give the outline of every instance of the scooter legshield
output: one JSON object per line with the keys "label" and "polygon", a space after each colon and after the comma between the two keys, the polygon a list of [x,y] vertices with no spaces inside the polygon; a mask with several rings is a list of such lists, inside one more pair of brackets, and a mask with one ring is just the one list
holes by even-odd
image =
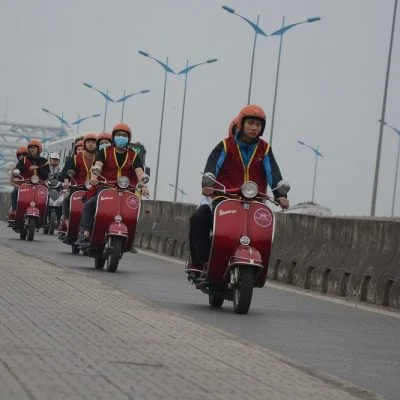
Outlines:
{"label": "scooter legshield", "polygon": [[35,185],[24,183],[19,186],[18,192],[18,197],[16,214],[15,219],[15,225],[16,227],[24,225],[24,221],[28,208],[31,208],[31,203],[35,203],[35,208],[37,208],[39,212],[40,216],[38,226],[43,225],[45,219],[47,207],[48,199],[48,190],[46,186],[40,185]]}
{"label": "scooter legshield", "polygon": [[265,284],[274,230],[274,216],[272,211],[263,203],[228,199],[222,202],[216,207],[214,215],[214,222],[212,242],[208,267],[207,280],[217,284],[221,284],[225,282],[224,275],[230,261],[236,250],[242,236],[247,236],[250,240],[249,245],[258,251],[261,256],[263,268],[258,275],[255,287],[261,287]]}
{"label": "scooter legshield", "polygon": [[68,228],[66,235],[68,238],[75,239],[77,238],[79,226],[83,208],[82,198],[85,194],[85,190],[79,190],[72,193],[70,197],[70,214]]}
{"label": "scooter legshield", "polygon": [[140,210],[140,200],[134,193],[127,191],[121,191],[114,189],[105,189],[100,192],[98,198],[94,224],[91,239],[91,245],[95,247],[100,247],[104,245],[106,236],[111,225],[115,223],[115,218],[118,214],[122,218],[122,222],[127,228],[127,238],[124,244],[123,252],[131,249],[136,229],[137,220]]}

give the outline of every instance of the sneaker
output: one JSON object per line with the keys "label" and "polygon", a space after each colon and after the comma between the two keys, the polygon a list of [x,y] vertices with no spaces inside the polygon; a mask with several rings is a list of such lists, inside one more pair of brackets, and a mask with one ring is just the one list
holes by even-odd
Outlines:
{"label": "sneaker", "polygon": [[86,235],[82,233],[81,235],[80,233],[75,243],[76,245],[80,245],[85,244],[89,242],[89,239],[87,235],[86,237]]}

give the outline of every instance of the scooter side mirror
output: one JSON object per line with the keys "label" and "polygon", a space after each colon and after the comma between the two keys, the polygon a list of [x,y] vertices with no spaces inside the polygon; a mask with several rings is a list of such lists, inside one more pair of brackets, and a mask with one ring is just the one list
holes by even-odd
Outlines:
{"label": "scooter side mirror", "polygon": [[141,181],[143,184],[147,184],[148,183],[150,178],[149,175],[148,175],[145,173],[142,178]]}
{"label": "scooter side mirror", "polygon": [[202,186],[205,187],[209,187],[213,186],[216,181],[216,179],[215,175],[209,172],[203,174],[202,182]]}
{"label": "scooter side mirror", "polygon": [[21,173],[19,169],[14,169],[12,172],[12,174],[16,176],[20,175],[20,173]]}
{"label": "scooter side mirror", "polygon": [[289,182],[287,181],[282,180],[278,182],[276,189],[280,194],[285,195],[290,191],[291,186]]}
{"label": "scooter side mirror", "polygon": [[67,172],[67,176],[71,178],[73,178],[75,176],[76,172],[73,170],[68,170]]}
{"label": "scooter side mirror", "polygon": [[144,171],[146,175],[148,175],[150,178],[150,171],[151,171],[150,167],[145,167],[145,171]]}

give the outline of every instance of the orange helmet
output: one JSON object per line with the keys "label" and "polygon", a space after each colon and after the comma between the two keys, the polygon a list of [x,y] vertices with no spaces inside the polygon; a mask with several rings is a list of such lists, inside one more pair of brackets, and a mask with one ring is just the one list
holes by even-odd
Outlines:
{"label": "orange helmet", "polygon": [[42,145],[40,141],[36,139],[32,139],[28,142],[27,147],[28,151],[31,146],[35,146],[38,147],[38,152],[39,154],[42,153]]}
{"label": "orange helmet", "polygon": [[238,116],[234,117],[230,123],[228,130],[228,137],[233,136],[236,134],[237,127],[238,123]]}
{"label": "orange helmet", "polygon": [[129,126],[127,124],[123,123],[119,123],[114,126],[112,130],[112,139],[114,136],[115,132],[119,131],[123,131],[127,133],[128,133],[129,137],[129,143],[131,140],[131,130]]}
{"label": "orange helmet", "polygon": [[74,145],[74,153],[76,156],[77,152],[77,147],[84,147],[84,144],[82,140],[77,141]]}
{"label": "orange helmet", "polygon": [[16,155],[17,157],[21,155],[26,155],[28,154],[28,150],[26,146],[22,146],[18,147],[18,148],[16,152]]}
{"label": "orange helmet", "polygon": [[105,139],[110,141],[111,144],[112,141],[112,137],[111,133],[105,132],[101,133],[97,136],[97,143],[99,143],[99,141]]}
{"label": "orange helmet", "polygon": [[261,120],[262,124],[262,128],[259,136],[262,136],[265,129],[266,121],[266,114],[262,108],[260,106],[256,105],[247,105],[241,109],[237,117],[238,118],[237,125],[237,130],[239,131],[243,131],[244,121],[247,118],[252,118]]}

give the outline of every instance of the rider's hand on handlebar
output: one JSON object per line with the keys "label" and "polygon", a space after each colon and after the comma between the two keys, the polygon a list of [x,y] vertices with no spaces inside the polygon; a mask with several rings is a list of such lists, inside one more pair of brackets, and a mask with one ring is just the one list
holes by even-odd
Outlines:
{"label": "rider's hand on handlebar", "polygon": [[213,194],[213,190],[208,188],[202,188],[202,194],[205,196],[209,196]]}
{"label": "rider's hand on handlebar", "polygon": [[276,200],[279,204],[282,209],[288,209],[289,207],[289,201],[288,199],[284,197],[279,197],[281,198],[277,198]]}
{"label": "rider's hand on handlebar", "polygon": [[148,188],[147,185],[142,185],[140,188],[141,193],[143,196],[147,196],[148,197],[150,193]]}

